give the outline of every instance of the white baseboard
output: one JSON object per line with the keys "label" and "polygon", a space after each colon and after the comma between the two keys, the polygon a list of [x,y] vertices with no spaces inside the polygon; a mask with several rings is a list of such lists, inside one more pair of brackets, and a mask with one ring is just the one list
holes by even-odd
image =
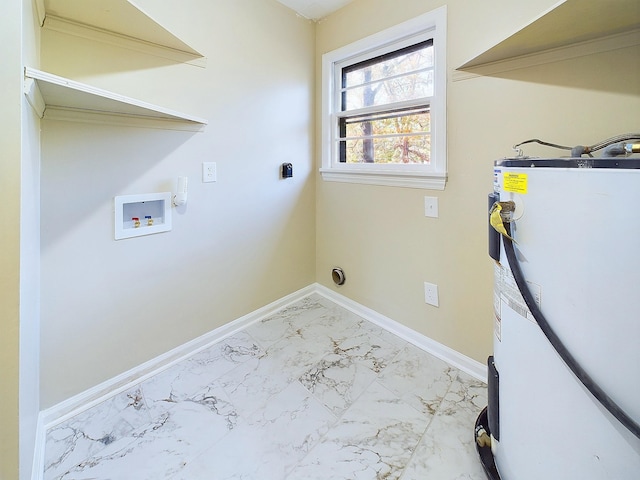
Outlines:
{"label": "white baseboard", "polygon": [[228,323],[150,360],[102,383],[49,408],[41,411],[40,416],[45,430],[107,399],[124,391],[192,355],[266,317],[278,310],[311,294],[316,290],[315,285],[310,285],[299,290],[250,313]]}
{"label": "white baseboard", "polygon": [[477,379],[487,383],[487,366],[458,352],[395,321],[342,295],[330,289],[319,284],[314,284],[316,292],[324,296],[339,305],[383,328],[421,349],[431,354]]}
{"label": "white baseboard", "polygon": [[487,374],[486,366],[397,322],[381,314],[319,284],[315,283],[297,291],[169,351],[94,387],[40,412],[38,423],[32,480],[41,480],[43,474],[46,433],[48,429],[109,398],[122,392],[194,354],[293,303],[313,293],[317,293],[373,323],[383,328],[423,350],[478,379],[486,382]]}

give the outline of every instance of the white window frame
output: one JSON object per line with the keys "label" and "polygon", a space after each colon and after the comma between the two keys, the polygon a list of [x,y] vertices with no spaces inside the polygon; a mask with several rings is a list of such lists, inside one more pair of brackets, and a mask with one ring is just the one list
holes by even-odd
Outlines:
{"label": "white window frame", "polygon": [[[324,180],[329,181],[444,190],[447,176],[446,125],[446,5],[437,9],[323,55],[322,60],[322,131],[321,135],[322,163],[320,171]],[[340,109],[340,68],[418,43],[428,39],[433,39],[434,47],[434,95],[430,98],[431,118],[431,160],[429,165],[408,164],[348,164],[339,162],[338,141],[338,113]]]}

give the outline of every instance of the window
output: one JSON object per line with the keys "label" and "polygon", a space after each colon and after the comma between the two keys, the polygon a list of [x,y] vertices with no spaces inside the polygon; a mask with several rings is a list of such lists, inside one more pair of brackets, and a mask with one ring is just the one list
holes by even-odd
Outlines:
{"label": "window", "polygon": [[337,69],[341,74],[341,107],[337,115],[339,135],[339,163],[375,163],[384,164],[407,163],[428,164],[430,160],[430,109],[428,99],[433,96],[433,40],[423,42],[358,63]]}
{"label": "window", "polygon": [[323,56],[323,118],[322,145],[323,161],[321,172],[325,180],[438,189],[443,189],[446,178],[446,129],[445,90],[446,86],[445,45],[446,6]]}

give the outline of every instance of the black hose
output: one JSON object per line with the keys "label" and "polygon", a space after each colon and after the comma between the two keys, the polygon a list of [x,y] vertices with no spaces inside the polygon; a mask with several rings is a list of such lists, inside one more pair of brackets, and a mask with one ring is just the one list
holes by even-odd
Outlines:
{"label": "black hose", "polygon": [[[526,304],[543,333],[568,367],[594,397],[599,401],[601,405],[638,439],[640,439],[640,426],[616,404],[578,363],[553,330],[539,308],[526,283],[515,254],[513,243],[510,239],[503,235],[503,241],[507,258],[514,278]],[[510,224],[505,222],[505,228],[509,236],[511,236]]]}

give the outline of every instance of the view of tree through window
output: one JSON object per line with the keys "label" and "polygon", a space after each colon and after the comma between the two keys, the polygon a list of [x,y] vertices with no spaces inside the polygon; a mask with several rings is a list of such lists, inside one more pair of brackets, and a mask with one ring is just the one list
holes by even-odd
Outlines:
{"label": "view of tree through window", "polygon": [[433,41],[429,40],[372,59],[342,68],[341,113],[339,121],[340,162],[353,163],[408,164],[429,164],[431,151],[429,98],[433,96]]}

